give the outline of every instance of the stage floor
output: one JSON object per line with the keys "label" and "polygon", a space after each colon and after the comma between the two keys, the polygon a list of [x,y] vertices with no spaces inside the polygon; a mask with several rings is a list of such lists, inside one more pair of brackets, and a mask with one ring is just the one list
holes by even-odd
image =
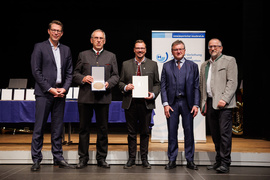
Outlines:
{"label": "stage floor", "polygon": [[[263,140],[259,139],[246,139],[239,137],[232,137],[232,152],[249,152],[266,153],[270,153],[270,141]],[[10,134],[2,134],[0,137],[0,151],[12,151],[17,150],[26,151],[31,150],[31,142],[32,134],[18,134],[14,135]],[[128,150],[127,134],[110,134],[108,139],[109,143],[109,148],[108,146],[109,151],[126,151]],[[211,136],[207,136],[207,140],[206,143],[196,143],[195,147],[195,151],[206,152],[214,152],[214,145]],[[70,145],[63,145],[63,151],[77,151],[78,148],[79,136],[78,134],[71,134],[71,141],[74,142]],[[152,144],[150,140],[149,147],[149,151],[167,151],[168,143],[153,143]],[[44,143],[43,150],[51,150],[51,138],[50,134],[44,134]],[[96,148],[96,134],[90,134],[90,151],[94,151]],[[179,145],[179,151],[184,151],[184,143],[180,142]],[[139,144],[140,141],[139,134],[137,139]],[[67,141],[68,134],[65,135]],[[139,145],[138,148],[139,151]]]}
{"label": "stage floor", "polygon": [[[232,165],[255,166],[270,166],[270,141],[258,139],[246,139],[239,137],[234,137],[232,140]],[[31,142],[32,134],[18,134],[14,135],[10,134],[0,134],[0,164],[26,164],[31,163]],[[112,164],[123,164],[127,161],[128,157],[127,134],[109,134],[109,144],[108,151],[109,149],[107,160]],[[215,154],[214,145],[211,136],[207,136],[207,140],[206,143],[195,143],[195,149],[194,162],[200,165],[208,165],[214,162]],[[166,155],[168,143],[156,143],[149,142],[149,161],[153,164],[164,164],[168,162],[167,153]],[[78,140],[79,142],[78,134],[71,134],[71,141],[74,142],[70,145],[63,145],[64,156],[69,162],[76,163],[78,162]],[[44,156],[43,163],[51,164],[52,162],[50,134],[44,134],[44,144],[42,152]],[[90,142],[89,155],[91,156],[89,162],[91,164],[95,164],[96,143],[96,134],[90,134]],[[180,142],[179,145],[178,164],[185,164],[184,143]],[[137,162],[140,163],[139,144],[138,149]],[[138,134],[138,143],[140,142]],[[67,133],[65,136],[67,141]]]}

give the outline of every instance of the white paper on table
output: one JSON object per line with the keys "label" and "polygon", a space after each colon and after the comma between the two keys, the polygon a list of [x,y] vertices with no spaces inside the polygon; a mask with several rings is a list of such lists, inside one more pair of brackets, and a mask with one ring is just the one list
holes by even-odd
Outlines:
{"label": "white paper on table", "polygon": [[79,89],[79,87],[74,87],[73,90],[73,99],[78,99]]}
{"label": "white paper on table", "polygon": [[66,95],[66,99],[73,99],[73,87],[70,87],[68,93]]}
{"label": "white paper on table", "polygon": [[92,76],[94,80],[95,81],[91,84],[92,88],[92,91],[103,91],[107,90],[105,88],[105,67],[103,66],[92,66]]}
{"label": "white paper on table", "polygon": [[26,100],[33,101],[35,101],[34,89],[27,89],[26,92]]}
{"label": "white paper on table", "polygon": [[148,97],[148,76],[133,76],[132,79],[132,83],[134,86],[134,88],[132,93],[132,97],[135,98],[143,98]]}
{"label": "white paper on table", "polygon": [[13,100],[20,100],[18,101],[24,100],[25,90],[26,89],[14,89],[14,96]]}
{"label": "white paper on table", "polygon": [[1,96],[1,100],[12,100],[12,89],[2,89]]}

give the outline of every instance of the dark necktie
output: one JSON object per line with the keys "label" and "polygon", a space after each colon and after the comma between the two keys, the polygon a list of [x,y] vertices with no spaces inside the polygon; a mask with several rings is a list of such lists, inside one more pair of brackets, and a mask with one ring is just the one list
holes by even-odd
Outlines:
{"label": "dark necktie", "polygon": [[141,76],[140,65],[142,64],[138,64],[137,60],[136,62],[137,66],[137,76]]}

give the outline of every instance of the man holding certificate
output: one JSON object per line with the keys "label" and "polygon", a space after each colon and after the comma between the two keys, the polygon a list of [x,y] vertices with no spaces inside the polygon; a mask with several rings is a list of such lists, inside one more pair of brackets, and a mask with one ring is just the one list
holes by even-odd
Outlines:
{"label": "man holding certificate", "polygon": [[[150,131],[149,128],[151,121],[152,111],[155,107],[155,98],[159,95],[160,89],[160,85],[158,69],[157,63],[145,57],[146,51],[146,45],[143,40],[136,40],[134,49],[135,57],[122,63],[122,69],[120,77],[119,87],[123,94],[122,108],[125,109],[125,115],[127,124],[128,136],[128,140],[129,158],[128,162],[124,166],[125,169],[132,168],[135,164],[136,155],[137,147],[137,127],[140,131],[140,149],[142,164],[144,168],[151,169],[151,166],[148,161],[148,153],[149,135]],[[139,124],[137,123],[139,120]]]}
{"label": "man holding certificate", "polygon": [[112,53],[103,49],[103,47],[106,41],[104,31],[97,29],[92,34],[90,40],[93,46],[93,49],[87,50],[80,53],[78,59],[76,66],[74,70],[73,79],[74,82],[80,85],[78,100],[78,105],[80,122],[79,143],[78,153],[79,155],[79,163],[76,168],[80,169],[86,167],[89,159],[89,145],[90,125],[93,114],[93,110],[95,110],[97,127],[97,148],[96,159],[99,167],[108,168],[111,166],[104,160],[106,160],[108,148],[108,123],[109,105],[112,99],[111,89],[117,84],[119,79],[117,62],[115,54]]}

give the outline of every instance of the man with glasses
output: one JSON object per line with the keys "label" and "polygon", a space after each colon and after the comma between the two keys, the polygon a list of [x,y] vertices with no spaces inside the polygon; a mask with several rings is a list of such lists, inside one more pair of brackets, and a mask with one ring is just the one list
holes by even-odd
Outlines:
{"label": "man with glasses", "polygon": [[232,108],[236,107],[236,100],[235,93],[237,86],[237,66],[235,58],[231,56],[223,55],[222,53],[223,47],[221,41],[215,38],[210,40],[208,46],[209,52],[211,56],[209,60],[205,61],[201,66],[200,73],[200,80],[201,102],[201,111],[202,115],[206,116],[206,119],[209,124],[210,129],[215,147],[216,152],[215,165],[206,167],[209,169],[213,169],[220,173],[228,173],[231,160],[232,127]]}
{"label": "man with glasses", "polygon": [[[143,40],[136,40],[134,47],[135,58],[123,62],[119,85],[119,87],[123,94],[123,99],[122,108],[125,109],[125,115],[127,123],[128,137],[128,142],[129,158],[127,163],[125,164],[124,169],[132,168],[135,164],[137,149],[137,132],[140,131],[140,151],[143,168],[151,169],[151,166],[148,161],[148,147],[149,141],[150,127],[152,112],[155,107],[155,98],[159,95],[160,89],[160,84],[157,63],[145,57],[146,51],[146,45]],[[132,76],[148,76],[148,96],[144,98],[132,98],[132,90],[134,89],[134,85],[132,83]]]}
{"label": "man with glasses", "polygon": [[193,122],[193,118],[197,115],[198,111],[199,103],[200,99],[199,84],[199,76],[198,65],[191,61],[184,58],[185,53],[186,51],[184,42],[180,40],[176,40],[176,41],[172,43],[171,49],[174,59],[164,64],[161,76],[161,97],[164,108],[164,112],[167,119],[168,135],[168,153],[169,163],[165,167],[166,171],[172,169],[176,167],[176,160],[178,153],[178,135],[179,117],[181,114],[182,120],[182,124],[184,131],[185,155],[187,162],[187,168],[195,170],[199,169],[194,162],[194,145]]}
{"label": "man with glasses", "polygon": [[65,96],[72,82],[72,58],[70,48],[64,45],[59,43],[59,41],[63,34],[63,25],[60,21],[54,20],[49,25],[48,31],[49,39],[35,45],[31,58],[31,63],[32,73],[36,82],[35,87],[36,106],[35,119],[35,123],[32,140],[31,149],[32,159],[34,164],[31,168],[32,171],[38,171],[40,168],[40,163],[42,160],[42,154],[41,152],[43,144],[43,132],[49,115],[51,112],[51,139],[54,164],[62,168],[75,168],[69,164],[63,159],[62,140],[63,122],[65,103]]}
{"label": "man with glasses", "polygon": [[[78,60],[76,66],[74,70],[73,79],[74,82],[80,85],[78,101],[79,117],[80,121],[79,144],[78,152],[79,154],[79,163],[76,168],[80,169],[86,167],[89,159],[89,140],[91,119],[93,115],[93,111],[95,111],[97,128],[97,133],[96,154],[97,166],[105,168],[110,168],[110,165],[105,161],[107,156],[108,148],[108,124],[109,106],[111,102],[112,98],[111,89],[117,84],[119,79],[117,62],[115,54],[103,49],[106,41],[105,32],[100,29],[97,29],[92,33],[90,41],[94,48],[84,51],[79,54]],[[105,91],[93,91],[91,85],[95,80],[92,75],[92,70],[91,70],[93,66],[99,66],[104,67],[105,77]]]}

